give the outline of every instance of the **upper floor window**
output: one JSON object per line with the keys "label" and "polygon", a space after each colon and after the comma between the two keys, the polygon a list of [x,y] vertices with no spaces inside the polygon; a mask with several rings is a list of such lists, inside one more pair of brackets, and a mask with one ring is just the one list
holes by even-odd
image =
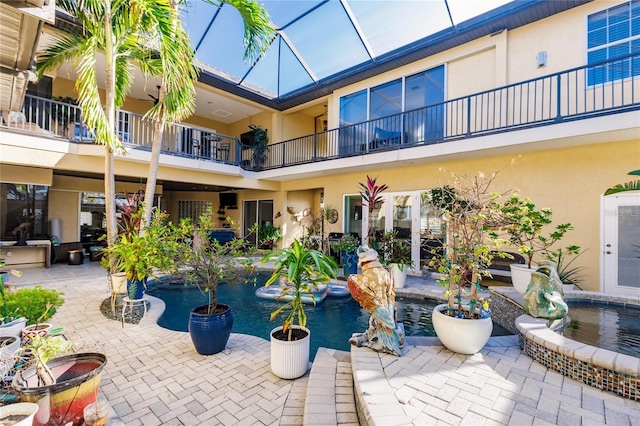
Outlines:
{"label": "upper floor window", "polygon": [[640,75],[640,58],[627,58],[632,54],[640,53],[640,0],[632,0],[588,16],[587,29],[588,48],[587,52],[589,65],[608,61],[613,61],[606,65],[596,67],[589,69],[588,80],[589,85],[599,84],[630,77]]}

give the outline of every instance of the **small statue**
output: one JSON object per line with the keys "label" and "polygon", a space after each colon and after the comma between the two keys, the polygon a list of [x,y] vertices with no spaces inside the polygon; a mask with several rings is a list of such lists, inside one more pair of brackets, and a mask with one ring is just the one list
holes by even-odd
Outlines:
{"label": "small statue", "polygon": [[400,348],[404,342],[404,329],[403,324],[397,324],[395,320],[395,293],[391,274],[378,262],[378,253],[374,250],[367,247],[358,247],[358,263],[362,270],[362,274],[351,274],[348,279],[348,288],[353,298],[365,309],[370,313],[369,328],[363,333],[355,334],[349,342],[359,347],[365,346],[378,351],[400,356]]}
{"label": "small statue", "polygon": [[531,280],[523,297],[524,301],[523,306],[525,313],[537,318],[554,319],[559,319],[565,317],[568,311],[568,306],[562,298],[562,283],[553,264],[546,264],[532,273]]}

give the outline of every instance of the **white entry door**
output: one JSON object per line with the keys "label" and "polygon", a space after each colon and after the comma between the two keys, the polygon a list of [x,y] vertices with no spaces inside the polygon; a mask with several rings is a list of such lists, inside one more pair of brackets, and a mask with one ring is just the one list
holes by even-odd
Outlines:
{"label": "white entry door", "polygon": [[602,277],[603,289],[605,293],[623,295],[640,296],[640,192],[621,193],[603,197],[603,228]]}

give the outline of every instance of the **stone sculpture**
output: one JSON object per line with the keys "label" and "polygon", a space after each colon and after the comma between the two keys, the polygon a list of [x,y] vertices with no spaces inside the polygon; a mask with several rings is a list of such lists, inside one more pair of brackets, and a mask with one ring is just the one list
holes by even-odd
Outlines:
{"label": "stone sculpture", "polygon": [[568,307],[562,298],[563,290],[561,281],[553,264],[545,264],[532,273],[530,282],[523,297],[524,302],[523,307],[525,312],[532,317],[550,319],[559,319],[565,317],[568,311]]}
{"label": "stone sculpture", "polygon": [[397,324],[395,320],[395,293],[391,274],[378,262],[378,253],[374,250],[367,247],[359,247],[358,252],[358,263],[362,270],[362,274],[351,274],[348,279],[348,288],[353,298],[365,309],[370,313],[369,328],[363,333],[353,335],[349,342],[359,347],[365,346],[377,351],[400,356],[400,349],[404,342],[404,331],[403,324]]}

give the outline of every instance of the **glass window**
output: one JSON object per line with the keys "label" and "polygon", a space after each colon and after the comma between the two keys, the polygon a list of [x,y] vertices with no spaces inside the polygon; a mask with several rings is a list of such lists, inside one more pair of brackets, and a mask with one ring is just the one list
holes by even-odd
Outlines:
{"label": "glass window", "polygon": [[369,119],[375,119],[388,116],[402,112],[402,81],[399,79],[373,88],[371,88],[370,94],[370,112]]}
{"label": "glass window", "polygon": [[2,230],[1,234],[3,239],[12,240],[17,240],[19,236],[26,234],[27,239],[48,239],[48,186],[4,183],[0,185],[0,201],[2,219],[1,224]]}
{"label": "glass window", "polygon": [[367,120],[367,90],[362,90],[362,91],[340,98],[340,127],[365,121]]}
{"label": "glass window", "polygon": [[588,16],[587,25],[588,51],[587,56],[589,65],[604,61],[615,61],[605,65],[596,66],[588,70],[588,81],[589,85],[599,84],[639,75],[638,60],[622,59],[616,62],[616,58],[623,58],[631,54],[640,53],[640,0],[633,0]]}

